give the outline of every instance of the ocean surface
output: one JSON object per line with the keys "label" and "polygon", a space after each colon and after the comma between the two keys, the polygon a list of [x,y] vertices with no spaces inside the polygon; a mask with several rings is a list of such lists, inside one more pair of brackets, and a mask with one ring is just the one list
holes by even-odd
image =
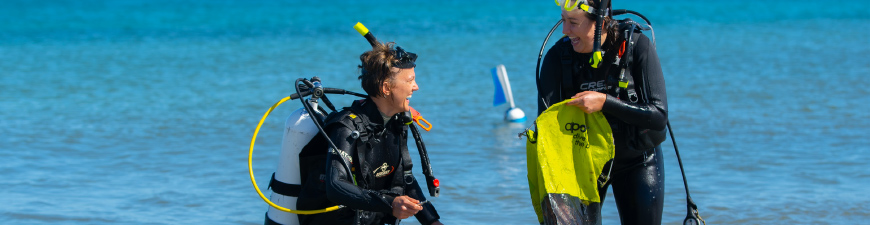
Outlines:
{"label": "ocean surface", "polygon": [[[416,72],[420,90],[413,95],[412,104],[435,128],[423,134],[436,176],[442,181],[441,198],[431,198],[446,224],[537,224],[528,193],[524,141],[516,136],[535,118],[535,64],[543,39],[559,18],[559,11],[552,1],[404,1],[382,0],[324,2],[320,1],[63,0],[51,1],[3,0],[0,4],[0,224],[261,224],[268,206],[257,196],[248,175],[248,149],[255,126],[271,104],[292,93],[295,78],[319,76],[326,86],[363,92],[356,79],[358,56],[370,46],[351,26],[362,21],[380,40],[393,41],[419,56]],[[812,1],[618,1],[613,6],[645,14],[653,23],[668,92],[669,112],[694,201],[709,224],[862,224],[870,221],[870,113],[870,28],[870,2],[858,0],[826,2]],[[263,192],[278,160],[284,118],[302,105],[290,101],[278,107],[266,121],[258,137],[253,159],[256,178]],[[666,192],[663,224],[679,224],[686,215],[686,197],[672,143],[665,141]],[[506,106],[492,107],[493,90],[490,69],[505,63],[518,106],[530,116],[526,124],[506,124],[502,119]],[[612,194],[603,205],[604,224],[620,223]],[[332,102],[345,107],[355,98],[335,96]],[[413,218],[403,223],[418,224]]]}

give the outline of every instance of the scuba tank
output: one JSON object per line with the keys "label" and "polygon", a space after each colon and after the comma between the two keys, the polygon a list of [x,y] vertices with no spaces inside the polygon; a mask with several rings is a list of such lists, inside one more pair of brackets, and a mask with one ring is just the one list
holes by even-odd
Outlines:
{"label": "scuba tank", "polygon": [[[303,100],[304,107],[298,109],[292,112],[285,121],[282,145],[277,167],[269,183],[269,187],[272,191],[270,199],[274,204],[286,208],[296,208],[298,198],[302,188],[302,172],[300,154],[303,150],[320,132],[317,122],[322,123],[325,117],[324,113],[318,106],[317,99],[323,97],[323,90],[319,78],[313,77],[310,82],[302,81],[312,86],[297,85],[297,87],[307,90],[301,93],[297,90],[296,98],[301,98],[308,94],[313,96],[307,100]],[[269,206],[266,216],[266,224],[280,224],[299,225],[299,220],[297,214]]]}
{"label": "scuba tank", "polygon": [[[303,108],[299,108],[290,114],[285,121],[283,138],[277,168],[270,183],[270,187],[272,191],[270,198],[271,201],[280,206],[287,208],[296,208],[298,193],[298,187],[295,193],[290,193],[294,188],[284,188],[288,185],[297,184],[302,184],[299,155],[302,150],[319,132],[310,114]],[[267,214],[268,218],[278,223],[282,224],[295,225],[299,224],[298,216],[292,213],[281,211],[273,207],[269,207]]]}

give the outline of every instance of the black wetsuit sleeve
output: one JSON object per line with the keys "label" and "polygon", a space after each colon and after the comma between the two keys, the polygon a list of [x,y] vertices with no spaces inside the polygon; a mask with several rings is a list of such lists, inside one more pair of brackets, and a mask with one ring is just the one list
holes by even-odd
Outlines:
{"label": "black wetsuit sleeve", "polygon": [[[415,216],[419,223],[424,225],[428,225],[440,219],[440,217],[431,202],[423,205],[423,210],[419,211]],[[427,194],[423,192],[421,187],[415,177],[411,185],[407,185],[406,191],[406,195],[417,200],[422,201],[426,201],[425,194]]]}
{"label": "black wetsuit sleeve", "polygon": [[540,73],[540,77],[536,79],[538,94],[537,100],[538,104],[538,116],[549,107],[562,101],[560,91],[561,85],[562,68],[561,59],[559,51],[555,47],[548,50],[543,60]]}
{"label": "black wetsuit sleeve", "polygon": [[606,100],[603,106],[602,111],[611,115],[625,122],[639,127],[657,130],[664,130],[667,122],[667,104],[665,84],[661,67],[656,51],[649,40],[645,35],[641,35],[638,39],[633,55],[633,65],[631,65],[630,72],[634,79],[636,89],[641,98],[648,93],[648,103],[633,103],[608,95]]}
{"label": "black wetsuit sleeve", "polygon": [[[392,208],[391,203],[396,196],[391,195],[372,190],[364,189],[354,184],[347,170],[340,160],[342,160],[341,156],[336,155],[332,155],[327,168],[326,190],[327,198],[332,202],[352,208],[368,211],[382,212],[392,216]],[[335,126],[330,126],[327,132],[330,138],[340,150],[346,152],[348,157],[356,154],[354,145],[355,139],[351,137],[352,130],[344,126],[337,125]],[[348,159],[346,162],[350,163]]]}

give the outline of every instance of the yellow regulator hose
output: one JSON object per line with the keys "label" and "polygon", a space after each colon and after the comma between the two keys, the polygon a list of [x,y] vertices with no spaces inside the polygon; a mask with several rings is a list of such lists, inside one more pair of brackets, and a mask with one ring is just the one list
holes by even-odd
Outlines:
{"label": "yellow regulator hose", "polygon": [[255,143],[259,130],[267,117],[275,108],[286,101],[290,100],[292,98],[289,96],[282,99],[276,103],[264,114],[262,118],[259,122],[254,132],[251,142],[248,160],[248,164],[250,177],[252,183],[260,198],[270,205],[270,206],[282,211],[297,214],[308,215],[328,212],[340,209],[340,208],[345,207],[340,205],[317,210],[296,210],[285,208],[276,204],[272,202],[267,198],[264,195],[259,188],[256,182],[252,167],[252,159]]}

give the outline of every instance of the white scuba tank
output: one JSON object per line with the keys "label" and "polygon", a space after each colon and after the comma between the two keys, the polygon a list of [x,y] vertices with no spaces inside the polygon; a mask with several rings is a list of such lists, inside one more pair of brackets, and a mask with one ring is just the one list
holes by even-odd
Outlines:
{"label": "white scuba tank", "polygon": [[[290,114],[285,123],[282,145],[277,168],[274,175],[276,180],[284,183],[297,185],[301,184],[301,179],[299,161],[299,153],[319,132],[310,115],[303,107]],[[295,214],[281,211],[273,207],[269,207],[267,215],[270,219],[280,224],[295,225],[299,225],[298,216]],[[269,199],[274,203],[285,208],[296,209],[297,197],[282,195],[273,191]],[[314,109],[316,109],[316,104],[312,104]]]}

